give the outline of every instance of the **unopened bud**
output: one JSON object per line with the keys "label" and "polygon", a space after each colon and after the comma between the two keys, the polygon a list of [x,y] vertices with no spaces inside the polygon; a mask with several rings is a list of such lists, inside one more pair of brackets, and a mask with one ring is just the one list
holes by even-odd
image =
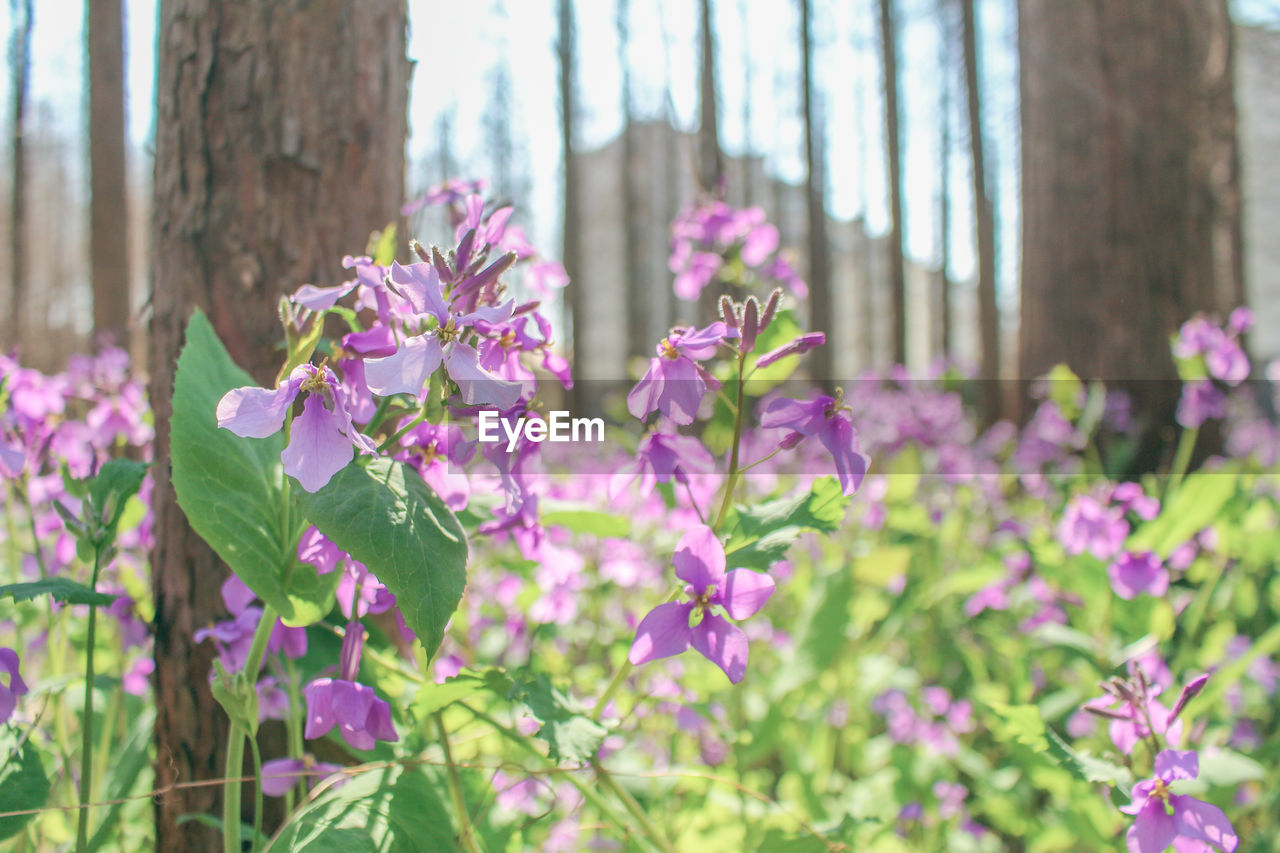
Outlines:
{"label": "unopened bud", "polygon": [[738,321],[732,300],[726,295],[721,295],[719,302],[719,308],[724,322],[728,328],[737,329],[739,325]]}
{"label": "unopened bud", "polygon": [[761,330],[766,329],[771,323],[776,313],[782,293],[781,288],[774,288],[767,300],[760,321],[760,326]]}
{"label": "unopened bud", "polygon": [[741,348],[743,352],[753,352],[759,328],[759,305],[754,297],[749,297],[744,305],[741,332]]}
{"label": "unopened bud", "polygon": [[452,281],[454,277],[453,271],[446,260],[441,254],[438,247],[432,247],[432,263],[436,270],[442,281],[447,282]]}
{"label": "unopened bud", "polygon": [[1184,687],[1167,719],[1167,725],[1172,725],[1192,699],[1202,691],[1210,675],[1206,674],[1194,679]]}
{"label": "unopened bud", "polygon": [[767,353],[759,358],[756,363],[756,367],[763,368],[787,356],[801,354],[825,343],[825,333],[819,332],[803,334],[790,342]]}
{"label": "unopened bud", "polygon": [[410,241],[410,247],[421,260],[421,261],[429,263],[432,259],[430,253],[425,246],[415,239]]}

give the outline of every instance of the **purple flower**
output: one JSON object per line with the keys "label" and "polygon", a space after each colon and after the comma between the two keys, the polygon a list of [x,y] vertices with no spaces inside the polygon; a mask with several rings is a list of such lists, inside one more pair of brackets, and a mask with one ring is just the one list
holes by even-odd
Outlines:
{"label": "purple flower", "polygon": [[1209,380],[1195,380],[1184,383],[1176,414],[1176,418],[1179,424],[1188,429],[1199,428],[1207,419],[1220,419],[1226,416],[1226,399],[1222,391]]}
{"label": "purple flower", "polygon": [[1160,853],[1172,845],[1179,851],[1205,850],[1206,846],[1230,853],[1237,848],[1238,838],[1232,825],[1223,812],[1217,807],[1189,796],[1171,793],[1170,784],[1178,780],[1190,780],[1198,777],[1198,754],[1194,751],[1163,750],[1156,756],[1154,764],[1155,777],[1136,783],[1132,790],[1132,802],[1119,810],[1134,816],[1134,822],[1125,836],[1130,853]]}
{"label": "purple flower", "polygon": [[660,411],[678,425],[687,425],[692,423],[708,387],[719,388],[719,383],[697,363],[712,356],[722,340],[735,334],[722,322],[715,322],[701,330],[691,327],[674,330],[657,345],[658,356],[651,359],[648,370],[628,395],[628,409],[632,416],[642,420],[655,410]]}
{"label": "purple flower", "polygon": [[368,454],[375,452],[377,447],[369,438],[356,430],[345,400],[345,395],[335,374],[326,366],[303,364],[293,370],[286,383],[274,390],[252,387],[241,387],[227,392],[217,406],[218,425],[242,437],[259,438],[269,437],[281,429],[290,406],[300,393],[307,392],[302,413],[292,423],[289,443],[281,455],[285,472],[292,476],[309,492],[316,492],[351,461],[351,447]]}
{"label": "purple flower", "polygon": [[366,380],[371,391],[384,396],[398,393],[419,394],[433,373],[443,364],[448,375],[459,387],[463,401],[468,405],[492,405],[504,410],[516,405],[522,390],[521,383],[502,380],[481,367],[477,350],[463,340],[478,321],[497,326],[512,317],[512,302],[500,306],[479,307],[469,313],[453,312],[445,301],[439,273],[433,264],[423,262],[404,266],[393,262],[389,280],[405,294],[415,314],[424,319],[433,318],[436,325],[426,332],[406,338],[393,355],[366,360]]}
{"label": "purple flower", "polygon": [[833,457],[838,478],[844,495],[850,496],[860,487],[871,460],[859,450],[857,435],[848,409],[840,404],[840,399],[820,394],[807,402],[785,398],[775,400],[768,404],[761,417],[761,426],[766,429],[788,429],[793,431],[782,439],[781,446],[793,446],[803,437],[816,436]]}
{"label": "purple flower", "polygon": [[309,683],[303,691],[308,709],[304,736],[309,739],[321,737],[337,726],[342,738],[353,748],[363,750],[373,749],[376,740],[397,741],[398,737],[391,720],[390,707],[386,701],[377,697],[373,689],[355,681],[363,646],[363,627],[358,623],[349,623],[345,633],[340,661],[338,679],[320,678]]}
{"label": "purple flower", "polygon": [[[340,773],[343,769],[340,765],[317,761],[308,753],[300,759],[284,758],[263,762],[261,770],[261,791],[266,796],[281,797],[294,787],[300,779],[306,779],[309,788],[318,780],[333,774]],[[339,782],[332,787],[338,787]]]}
{"label": "purple flower", "polygon": [[764,368],[787,356],[801,354],[824,344],[826,340],[825,332],[813,332],[800,335],[791,341],[760,356],[756,362],[755,367]]}
{"label": "purple flower", "polygon": [[625,468],[611,481],[609,489],[611,497],[619,495],[639,478],[640,482],[640,494],[646,496],[652,493],[655,484],[671,482],[688,483],[690,474],[708,474],[714,471],[714,459],[702,443],[695,438],[678,434],[655,431],[647,434],[640,441],[635,462]]}
{"label": "purple flower", "polygon": [[6,723],[12,715],[16,707],[16,697],[23,695],[28,692],[28,688],[21,678],[19,672],[19,658],[14,650],[7,648],[0,648],[0,671],[8,672],[9,682],[8,687],[0,683],[0,724]]}
{"label": "purple flower", "polygon": [[1124,519],[1124,506],[1105,506],[1093,497],[1081,494],[1067,505],[1058,529],[1058,538],[1068,554],[1075,555],[1088,551],[1099,560],[1107,560],[1115,556],[1121,550],[1130,530],[1128,523]]}
{"label": "purple flower", "polygon": [[1125,551],[1108,568],[1108,575],[1113,589],[1117,595],[1129,601],[1141,593],[1157,597],[1163,595],[1169,588],[1169,572],[1155,553],[1148,551],[1137,553]]}
{"label": "purple flower", "polygon": [[746,619],[759,610],[775,589],[773,579],[764,574],[741,568],[725,573],[726,559],[723,547],[709,526],[698,525],[683,535],[673,557],[676,575],[687,583],[685,593],[691,600],[684,602],[675,601],[661,604],[648,613],[640,623],[628,658],[633,665],[680,654],[691,646],[721,668],[733,683],[739,682],[745,674],[748,658],[748,641],[745,633],[716,612],[719,608],[734,620]]}

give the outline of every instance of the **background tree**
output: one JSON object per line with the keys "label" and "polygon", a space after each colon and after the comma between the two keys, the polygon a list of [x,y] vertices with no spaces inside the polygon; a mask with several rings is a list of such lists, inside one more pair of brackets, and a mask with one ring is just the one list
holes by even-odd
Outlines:
{"label": "background tree", "polygon": [[[1241,293],[1239,200],[1232,73],[1232,46],[1226,0],[1129,0],[1123,3],[1097,3],[1086,0],[1019,0],[1021,75],[1023,226],[1020,375],[1032,378],[1065,361],[1082,376],[1108,380],[1126,388],[1148,423],[1171,424],[1179,392],[1168,337],[1194,310],[1224,310],[1239,302]],[[1147,469],[1159,462],[1164,437],[1148,432],[1134,465]]]}
{"label": "background tree", "polygon": [[125,111],[124,24],[122,0],[86,0],[86,32],[89,86],[90,220],[90,274],[93,297],[93,326],[95,334],[108,335],[127,348],[126,337],[131,311],[127,229],[126,115]]}
{"label": "background tree", "polygon": [[[815,330],[827,329],[829,336],[832,313],[829,246],[826,227],[825,182],[823,133],[819,118],[815,113],[816,87],[813,70],[813,34],[811,0],[800,0],[800,19],[803,117],[806,160],[806,195],[809,262],[808,277],[812,323]],[[810,369],[814,378],[820,381],[828,381],[833,378],[831,352],[839,343],[833,340],[829,346],[820,347],[810,353]]]}
{"label": "background tree", "polygon": [[[344,277],[340,257],[364,250],[371,232],[395,215],[403,196],[408,78],[404,0],[332,0],[326,3],[268,0],[166,0],[161,3],[153,232],[154,291],[150,349],[151,399],[156,421],[154,513],[156,544],[151,563],[155,599],[156,787],[220,777],[226,719],[207,689],[213,649],[192,639],[193,632],[221,615],[219,587],[227,572],[177,507],[168,473],[169,427],[175,363],[192,309],[204,309],[235,360],[261,384],[271,385],[280,364],[277,299],[305,282],[334,283]],[[218,833],[180,816],[214,811],[219,786],[172,790],[157,804],[157,850],[219,850]]]}
{"label": "background tree", "polygon": [[891,297],[892,358],[895,363],[902,364],[906,362],[906,341],[907,333],[902,184],[899,90],[897,71],[897,37],[893,0],[879,0],[880,24],[880,39],[884,100],[890,210],[889,261]]}
{"label": "background tree", "polygon": [[980,358],[979,367],[980,391],[980,417],[985,426],[998,420],[1001,404],[1000,384],[1000,326],[995,277],[995,246],[993,205],[988,194],[982,121],[980,65],[977,44],[977,20],[974,0],[961,0],[966,89],[974,205],[974,216],[977,244]]}
{"label": "background tree", "polygon": [[939,235],[938,239],[939,261],[940,332],[941,354],[948,359],[954,355],[952,317],[952,283],[950,277],[951,255],[951,208],[950,185],[952,141],[952,92],[955,72],[953,54],[954,33],[953,16],[955,0],[938,0],[936,10],[939,32],[938,80],[939,104]]}
{"label": "background tree", "polygon": [[11,274],[8,287],[9,315],[5,330],[5,347],[20,343],[24,325],[26,300],[27,268],[25,255],[26,243],[26,181],[25,146],[26,113],[29,83],[30,47],[33,24],[33,0],[10,0],[10,18],[11,32],[9,56],[11,75],[11,159],[12,173],[11,192],[10,245]]}
{"label": "background tree", "polygon": [[[578,276],[581,270],[581,262],[579,234],[581,229],[579,174],[574,138],[576,122],[575,61],[573,0],[557,0],[557,51],[563,175],[562,259],[569,281],[563,292],[572,328],[572,352],[574,365],[582,365],[585,357],[584,339],[585,315]],[[575,409],[581,409],[584,401],[581,383],[576,383],[567,396]]]}
{"label": "background tree", "polygon": [[[640,196],[634,183],[637,178],[636,131],[632,98],[629,26],[630,5],[628,0],[617,0],[615,21],[621,68],[621,83],[620,100],[623,119],[621,173],[624,219],[624,279],[628,324],[627,355],[632,356],[644,355],[651,346],[649,320],[652,311],[653,295],[646,292],[645,283],[648,279],[645,268],[643,215],[638,208]],[[649,199],[654,193],[647,193]]]}

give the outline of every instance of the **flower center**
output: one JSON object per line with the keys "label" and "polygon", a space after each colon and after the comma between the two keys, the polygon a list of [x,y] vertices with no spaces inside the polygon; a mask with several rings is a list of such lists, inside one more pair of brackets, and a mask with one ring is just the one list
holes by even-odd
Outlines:
{"label": "flower center", "polygon": [[712,604],[711,599],[714,595],[717,587],[713,584],[707,586],[701,593],[695,596],[692,602],[693,608],[690,612],[690,616],[689,620],[690,628],[696,626],[702,622],[710,612]]}
{"label": "flower center", "polygon": [[515,345],[516,336],[513,329],[507,329],[499,339],[500,345],[505,349],[510,349]]}
{"label": "flower center", "polygon": [[323,393],[326,384],[323,372],[317,369],[316,373],[304,380],[301,385],[300,390],[310,393]]}
{"label": "flower center", "polygon": [[1151,797],[1157,798],[1167,805],[1171,794],[1171,791],[1167,783],[1162,778],[1156,778],[1151,793]]}
{"label": "flower center", "polygon": [[443,325],[437,328],[437,336],[444,344],[455,340],[460,336],[461,332],[456,326],[454,317],[450,316],[447,322]]}
{"label": "flower center", "polygon": [[680,354],[676,347],[671,343],[669,338],[664,338],[659,345],[659,349],[662,357],[673,360],[679,359]]}
{"label": "flower center", "polygon": [[440,455],[435,441],[433,441],[424,446],[419,446],[416,451],[425,466],[431,465]]}

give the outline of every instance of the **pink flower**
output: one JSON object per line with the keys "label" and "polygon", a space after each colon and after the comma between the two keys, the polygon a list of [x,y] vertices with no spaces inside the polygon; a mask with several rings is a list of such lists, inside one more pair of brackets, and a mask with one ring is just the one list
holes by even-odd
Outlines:
{"label": "pink flower", "polygon": [[1173,794],[1169,787],[1174,781],[1195,779],[1198,775],[1198,754],[1194,751],[1163,750],[1155,757],[1155,777],[1137,783],[1132,790],[1132,802],[1120,810],[1134,816],[1134,822],[1125,836],[1130,853],[1160,853],[1173,844],[1178,851],[1205,850],[1207,845],[1227,853],[1236,850],[1238,838],[1230,821],[1218,807],[1186,795]]}

